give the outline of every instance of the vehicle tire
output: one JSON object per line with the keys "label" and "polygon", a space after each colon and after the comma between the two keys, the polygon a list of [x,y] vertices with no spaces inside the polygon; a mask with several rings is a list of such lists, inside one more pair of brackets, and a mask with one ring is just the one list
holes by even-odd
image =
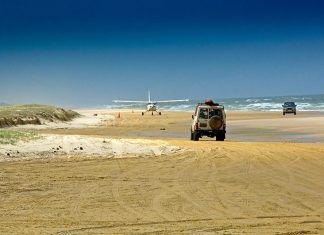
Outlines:
{"label": "vehicle tire", "polygon": [[144,112],[142,112],[142,116],[144,116]]}
{"label": "vehicle tire", "polygon": [[194,140],[194,136],[192,131],[191,134],[191,138],[189,139]]}
{"label": "vehicle tire", "polygon": [[198,134],[195,130],[195,132],[193,132],[193,140],[195,141],[199,141],[199,132]]}
{"label": "vehicle tire", "polygon": [[216,135],[216,141],[224,141],[225,137],[225,134],[220,134]]}
{"label": "vehicle tire", "polygon": [[155,115],[153,113],[153,111],[151,115]]}
{"label": "vehicle tire", "polygon": [[285,115],[285,112],[283,112],[283,115]]}
{"label": "vehicle tire", "polygon": [[296,112],[294,112],[294,115],[296,115]]}
{"label": "vehicle tire", "polygon": [[159,115],[161,115],[161,112],[159,112]]}

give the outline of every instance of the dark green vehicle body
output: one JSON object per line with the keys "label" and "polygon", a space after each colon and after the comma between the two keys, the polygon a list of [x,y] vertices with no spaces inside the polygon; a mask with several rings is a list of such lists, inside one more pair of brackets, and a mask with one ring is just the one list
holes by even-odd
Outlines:
{"label": "dark green vehicle body", "polygon": [[297,105],[293,102],[286,102],[282,105],[283,109],[283,115],[285,115],[287,113],[294,113],[292,114],[296,115],[296,107]]}

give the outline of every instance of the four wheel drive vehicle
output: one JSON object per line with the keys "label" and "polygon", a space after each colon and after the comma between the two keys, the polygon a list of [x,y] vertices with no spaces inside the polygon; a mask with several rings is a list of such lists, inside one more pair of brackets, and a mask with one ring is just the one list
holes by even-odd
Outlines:
{"label": "four wheel drive vehicle", "polygon": [[283,106],[282,104],[283,110],[283,115],[285,115],[287,113],[294,113],[295,116],[296,114],[296,107],[297,105],[293,102],[285,102]]}
{"label": "four wheel drive vehicle", "polygon": [[199,103],[196,107],[195,113],[192,117],[193,119],[191,127],[191,140],[198,141],[200,137],[207,136],[212,138],[216,137],[216,141],[224,141],[226,132],[226,116],[224,106],[215,103],[211,100],[208,100],[204,103]]}

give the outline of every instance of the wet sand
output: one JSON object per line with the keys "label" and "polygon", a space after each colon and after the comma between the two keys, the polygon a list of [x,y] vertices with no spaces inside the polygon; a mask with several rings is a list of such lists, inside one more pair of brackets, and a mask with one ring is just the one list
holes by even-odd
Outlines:
{"label": "wet sand", "polygon": [[[169,233],[223,234],[324,234],[324,188],[322,184],[324,177],[324,143],[289,143],[296,140],[288,140],[280,141],[279,135],[271,134],[275,142],[262,142],[264,130],[271,130],[275,133],[280,132],[293,133],[297,136],[307,133],[322,140],[323,117],[321,113],[304,113],[300,115],[283,117],[278,113],[228,113],[229,139],[222,143],[207,138],[195,143],[185,138],[162,138],[167,145],[179,147],[181,151],[166,155],[113,158],[103,155],[90,158],[82,157],[67,157],[22,161],[8,161],[0,163],[0,176],[1,180],[0,193],[0,234],[74,234]],[[41,133],[67,135],[95,136],[99,138],[111,137],[117,139],[131,138],[141,141],[135,134],[148,132],[186,134],[192,113],[163,113],[161,117],[148,115],[142,118],[138,113],[123,112],[120,119],[104,121],[97,127],[37,130]],[[237,142],[235,131],[241,134],[247,133],[245,127],[258,142]],[[159,141],[162,137],[154,136],[147,138]],[[106,114],[115,114],[116,111],[101,111]],[[310,127],[318,122],[317,128]]]}
{"label": "wet sand", "polygon": [[[288,114],[283,116],[281,112],[227,112],[227,141],[262,142],[324,142],[324,113],[318,112],[299,112],[296,116]],[[131,137],[136,138],[140,137],[151,138],[177,138],[186,139],[190,138],[191,112],[163,112],[161,116],[148,113],[141,117],[140,111],[122,110],[111,110],[109,111],[101,111],[101,115],[115,115],[120,112],[120,118],[108,120],[103,122],[101,128],[94,127],[86,128],[62,129],[49,129],[41,131],[44,133],[67,134],[106,136]],[[98,112],[98,110],[92,112]]]}

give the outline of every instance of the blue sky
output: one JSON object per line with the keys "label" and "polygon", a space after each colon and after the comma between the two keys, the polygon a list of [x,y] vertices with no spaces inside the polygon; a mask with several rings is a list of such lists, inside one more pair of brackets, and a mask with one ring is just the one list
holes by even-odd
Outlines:
{"label": "blue sky", "polygon": [[279,95],[318,94],[324,93],[324,1],[275,0],[263,1],[204,0],[198,1],[139,0],[135,1],[73,0],[40,1],[32,0],[0,0],[0,101],[11,103],[48,103],[67,106],[85,106],[107,104],[113,99],[145,99],[148,88],[157,99],[195,98],[196,99]]}

